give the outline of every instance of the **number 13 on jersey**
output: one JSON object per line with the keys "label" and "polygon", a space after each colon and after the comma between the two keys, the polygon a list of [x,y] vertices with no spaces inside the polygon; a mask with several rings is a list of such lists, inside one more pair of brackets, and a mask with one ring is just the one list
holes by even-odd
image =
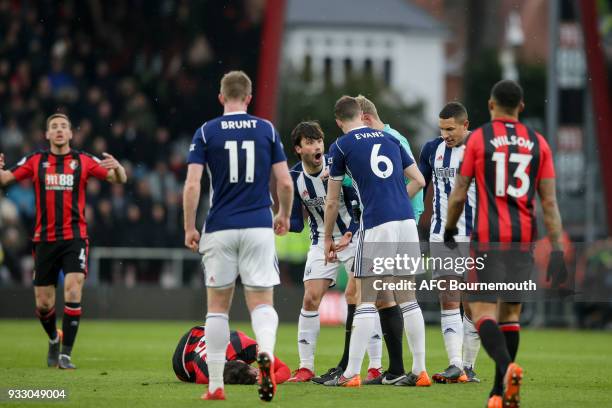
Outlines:
{"label": "number 13 on jersey", "polygon": [[508,160],[508,163],[517,163],[518,165],[513,175],[514,178],[520,180],[522,186],[518,187],[508,184],[506,189],[506,170],[507,166],[506,159],[506,153],[502,152],[494,152],[491,159],[496,163],[495,170],[496,177],[495,180],[495,192],[497,197],[504,196],[507,194],[515,198],[519,198],[523,196],[528,192],[530,185],[530,178],[526,171],[532,159],[532,155],[519,153],[511,153]]}
{"label": "number 13 on jersey", "polygon": [[[238,141],[226,141],[224,147],[225,149],[229,151],[229,183],[238,183],[239,176],[238,175]],[[255,153],[255,142],[251,140],[244,140],[240,147],[246,151],[246,168],[245,183],[253,183],[254,179]]]}

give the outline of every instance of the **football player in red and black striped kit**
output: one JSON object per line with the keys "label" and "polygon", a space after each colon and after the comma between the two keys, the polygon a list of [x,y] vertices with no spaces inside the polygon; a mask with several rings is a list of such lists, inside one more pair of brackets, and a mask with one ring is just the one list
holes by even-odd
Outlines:
{"label": "football player in red and black striped kit", "polygon": [[[483,283],[522,282],[528,280],[533,269],[532,244],[537,240],[535,205],[536,192],[541,199],[545,226],[553,248],[548,268],[548,276],[552,277],[553,287],[567,280],[567,273],[563,260],[561,219],[556,199],[555,174],[551,151],[544,137],[518,121],[519,114],[524,108],[522,87],[514,81],[502,80],[493,87],[488,103],[492,121],[471,133],[467,141],[463,159],[449,201],[447,222],[443,240],[450,246],[455,245],[453,237],[457,232],[456,224],[461,214],[471,181],[475,178],[477,202],[475,221],[472,237],[472,246],[476,256],[485,256],[484,268],[475,271],[476,280]],[[467,296],[483,347],[496,364],[495,381],[487,403],[489,408],[520,407],[519,393],[523,372],[522,368],[514,363],[519,344],[521,300],[517,293],[499,293],[488,291],[471,291]]]}
{"label": "football player in red and black striped kit", "polygon": [[[199,384],[208,384],[208,368],[206,360],[205,326],[195,326],[182,336],[175,350],[172,360],[173,369],[178,379],[185,382],[193,382]],[[258,352],[256,341],[240,331],[231,330],[230,339],[226,351],[226,361],[223,374],[225,384],[255,384],[259,370],[249,365],[256,361]],[[277,385],[287,381],[291,375],[291,371],[287,365],[275,356],[274,361],[274,374]]]}
{"label": "football player in red and black striped kit", "polygon": [[[48,117],[46,124],[46,138],[50,144],[50,149],[33,153],[23,158],[11,170],[4,170],[4,157],[0,152],[0,185],[5,186],[13,182],[28,179],[32,180],[35,189],[36,205],[36,218],[33,238],[34,272],[33,281],[36,303],[36,312],[49,339],[48,366],[69,369],[76,368],[70,359],[80,320],[82,289],[87,272],[88,251],[89,247],[85,214],[86,201],[85,197],[87,181],[91,176],[114,183],[125,183],[127,179],[125,170],[115,158],[105,152],[103,161],[88,154],[70,149],[70,142],[73,135],[69,118],[65,114],[57,113]],[[55,290],[60,270],[64,271],[64,311],[62,330],[56,329]]]}

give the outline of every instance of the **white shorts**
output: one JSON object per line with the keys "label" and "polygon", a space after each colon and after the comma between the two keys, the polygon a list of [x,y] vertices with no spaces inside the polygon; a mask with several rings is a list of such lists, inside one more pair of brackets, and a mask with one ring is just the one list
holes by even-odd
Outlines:
{"label": "white shorts", "polygon": [[330,287],[335,285],[339,268],[341,263],[343,264],[347,273],[351,273],[351,269],[353,265],[356,249],[355,243],[351,243],[344,250],[337,253],[337,255],[339,262],[329,263],[325,264],[325,257],[323,245],[315,245],[311,246],[307,256],[303,280],[306,281],[316,279],[328,279],[332,280]]}
{"label": "white shorts", "polygon": [[[357,252],[355,260],[355,278],[371,276],[408,276],[423,273],[421,251],[416,223],[414,219],[398,221],[390,221],[359,233]],[[396,262],[399,257],[400,261]]]}
{"label": "white shorts", "polygon": [[256,288],[270,288],[280,283],[278,263],[276,255],[274,234],[272,228],[248,228],[216,231],[211,233],[205,233],[200,243],[200,252],[203,256],[202,261],[203,270],[205,275],[205,283],[207,287],[218,288],[233,286],[239,275],[244,286]]}
{"label": "white shorts", "polygon": [[455,235],[454,238],[459,245],[454,249],[448,248],[444,243],[444,239],[443,234],[430,234],[430,259],[427,264],[431,266],[433,280],[446,276],[463,277],[464,272],[458,272],[449,266],[449,259],[455,260],[459,258],[467,259],[470,255],[470,248],[471,236]]}

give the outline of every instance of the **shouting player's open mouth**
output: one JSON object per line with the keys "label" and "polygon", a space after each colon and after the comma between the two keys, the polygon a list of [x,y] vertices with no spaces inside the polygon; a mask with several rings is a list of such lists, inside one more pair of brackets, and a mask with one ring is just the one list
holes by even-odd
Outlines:
{"label": "shouting player's open mouth", "polygon": [[314,156],[314,158],[315,162],[320,163],[323,155],[322,153],[316,153]]}

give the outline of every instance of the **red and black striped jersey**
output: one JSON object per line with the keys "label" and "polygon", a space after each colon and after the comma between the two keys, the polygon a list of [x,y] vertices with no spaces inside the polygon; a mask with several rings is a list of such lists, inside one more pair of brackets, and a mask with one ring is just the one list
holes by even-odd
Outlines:
{"label": "red and black striped jersey", "polygon": [[[173,364],[175,367],[175,372],[181,380],[200,384],[204,384],[208,383],[208,368],[206,362],[206,353],[205,330],[205,326],[196,326],[183,336],[177,347]],[[255,362],[257,355],[257,342],[240,331],[230,331],[230,340],[226,352],[226,358],[228,361],[235,360],[241,360],[249,364]],[[182,370],[176,372],[177,366],[179,357]]]}
{"label": "red and black striped jersey", "polygon": [[[176,348],[173,357],[173,368],[176,375],[181,381],[203,384],[208,384],[208,367],[206,361],[206,353],[205,326],[195,326],[182,336]],[[241,360],[248,364],[255,362],[257,357],[257,345],[256,341],[240,331],[232,331],[230,333],[230,341],[226,350],[226,361]],[[281,360],[275,357],[275,369],[277,384],[286,381],[290,375],[290,370]]]}
{"label": "red and black striped jersey", "polygon": [[463,159],[459,171],[461,175],[476,179],[476,200],[477,204],[474,229],[472,235],[472,241],[485,243],[534,242],[537,237],[535,206],[535,195],[541,179],[554,178],[555,174],[551,151],[544,137],[521,123],[510,119],[496,119],[471,133],[467,141]]}
{"label": "red and black striped jersey", "polygon": [[48,151],[37,152],[25,157],[10,170],[18,182],[29,178],[34,183],[36,203],[36,219],[33,237],[33,242],[51,242],[56,241],[87,238],[87,226],[85,218],[85,211],[86,201],[85,197],[87,180],[92,176],[102,180],[106,178],[109,170],[99,165],[98,159],[86,153],[72,150],[66,155],[56,155]]}

